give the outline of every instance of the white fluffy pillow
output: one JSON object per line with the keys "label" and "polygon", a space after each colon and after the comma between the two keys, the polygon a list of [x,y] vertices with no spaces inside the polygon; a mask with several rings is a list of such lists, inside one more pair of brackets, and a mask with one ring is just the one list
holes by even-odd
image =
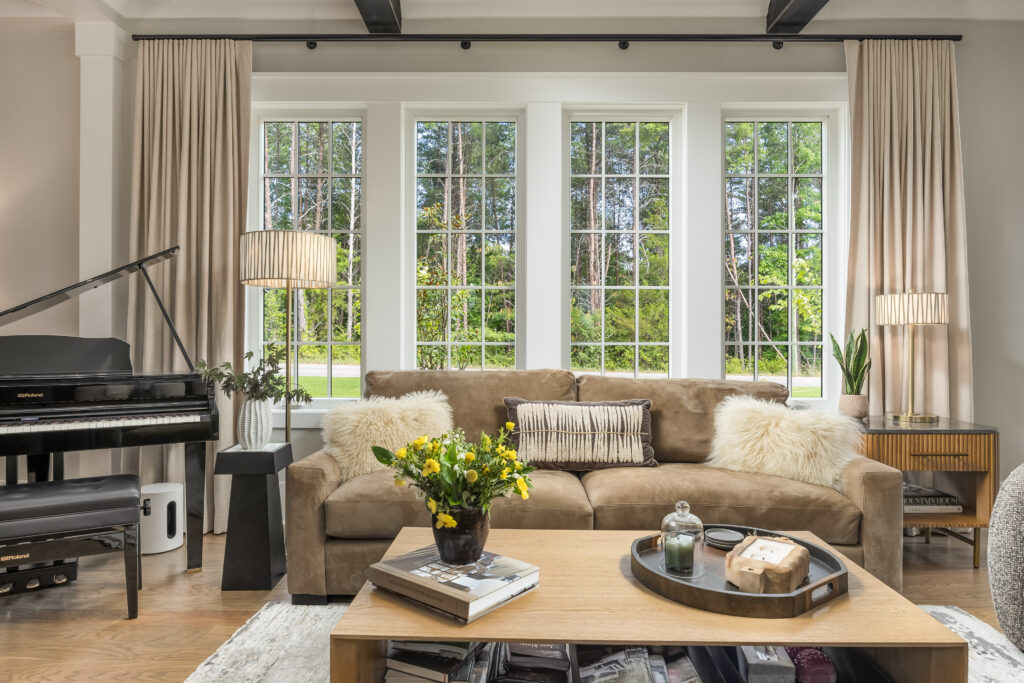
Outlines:
{"label": "white fluffy pillow", "polygon": [[340,466],[342,481],[386,468],[373,455],[371,446],[381,446],[394,451],[422,435],[437,436],[452,429],[452,410],[444,393],[437,391],[421,391],[407,394],[398,398],[373,397],[345,403],[330,410],[323,418],[321,435],[325,445],[325,451],[337,460]]}
{"label": "white fluffy pillow", "polygon": [[841,490],[841,473],[845,465],[857,455],[862,436],[856,421],[841,415],[813,410],[791,410],[782,404],[762,401],[746,396],[733,396],[722,401],[715,412],[715,427],[710,456],[706,465],[736,471],[768,474]]}

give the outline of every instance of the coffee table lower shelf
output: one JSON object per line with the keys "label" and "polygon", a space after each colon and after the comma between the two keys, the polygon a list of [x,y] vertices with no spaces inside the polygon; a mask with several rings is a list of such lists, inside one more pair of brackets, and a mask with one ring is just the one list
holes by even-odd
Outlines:
{"label": "coffee table lower shelf", "polygon": [[[333,630],[330,641],[332,683],[381,683],[385,677],[387,640],[514,642],[627,645],[687,645],[694,646],[763,644],[859,648],[897,683],[966,683],[968,644],[915,605],[849,560],[849,592],[801,616],[785,619],[759,619],[710,613],[681,605],[644,588],[629,572],[631,542],[646,533],[636,531],[571,531],[492,529],[488,540],[488,550],[537,565],[541,570],[541,586],[530,594],[466,626],[364,585]],[[428,545],[433,541],[429,529],[405,528],[386,554],[393,557]],[[823,541],[806,532],[787,532],[821,545]]]}
{"label": "coffee table lower shelf", "polygon": [[[967,680],[967,653],[956,648],[933,648],[894,647],[890,648],[860,648],[870,658],[897,683],[961,683]],[[331,639],[331,683],[382,683],[385,677],[387,640]]]}

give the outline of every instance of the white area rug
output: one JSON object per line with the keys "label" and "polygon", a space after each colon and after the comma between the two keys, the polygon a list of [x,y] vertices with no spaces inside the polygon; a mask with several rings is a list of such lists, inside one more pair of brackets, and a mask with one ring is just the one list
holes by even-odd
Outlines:
{"label": "white area rug", "polygon": [[283,602],[268,602],[187,678],[186,683],[201,683],[220,682],[243,683],[272,682],[277,683],[329,681],[329,634],[347,607],[348,603],[331,603],[325,606],[298,606]]}
{"label": "white area rug", "polygon": [[1024,654],[999,631],[966,612],[952,606],[943,606],[921,605],[921,608],[951,630],[968,642],[969,650],[968,678],[970,683],[1018,683],[1024,680]]}

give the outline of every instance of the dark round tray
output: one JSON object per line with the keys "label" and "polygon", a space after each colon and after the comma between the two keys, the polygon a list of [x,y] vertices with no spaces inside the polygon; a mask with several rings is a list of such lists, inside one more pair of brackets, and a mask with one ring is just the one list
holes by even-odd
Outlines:
{"label": "dark round tray", "polygon": [[647,588],[677,602],[708,611],[731,615],[761,618],[788,618],[800,615],[848,591],[848,572],[845,564],[838,555],[820,546],[784,533],[744,526],[716,524],[707,524],[704,529],[727,528],[749,535],[785,537],[808,549],[810,556],[809,578],[793,592],[782,594],[757,594],[741,592],[725,578],[725,551],[704,545],[704,572],[700,577],[689,579],[679,577],[665,570],[660,534],[637,539],[632,543],[631,566],[633,575]]}

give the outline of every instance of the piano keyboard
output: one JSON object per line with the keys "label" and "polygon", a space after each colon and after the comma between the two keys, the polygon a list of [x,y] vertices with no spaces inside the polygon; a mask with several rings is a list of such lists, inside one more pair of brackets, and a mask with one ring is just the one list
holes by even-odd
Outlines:
{"label": "piano keyboard", "polygon": [[203,418],[200,414],[171,414],[157,416],[135,417],[108,417],[95,419],[29,420],[16,424],[0,425],[0,435],[8,434],[87,430],[117,428],[134,426],[197,423]]}

